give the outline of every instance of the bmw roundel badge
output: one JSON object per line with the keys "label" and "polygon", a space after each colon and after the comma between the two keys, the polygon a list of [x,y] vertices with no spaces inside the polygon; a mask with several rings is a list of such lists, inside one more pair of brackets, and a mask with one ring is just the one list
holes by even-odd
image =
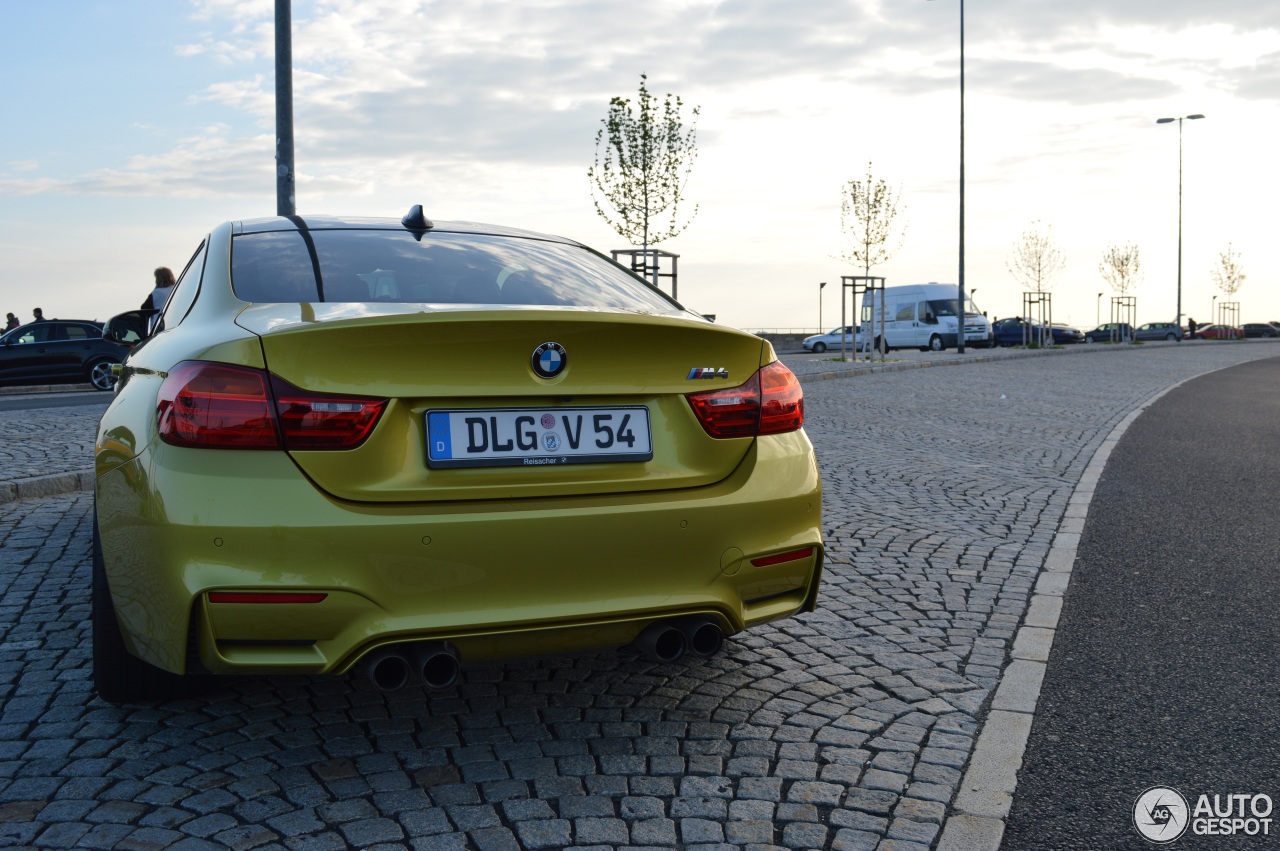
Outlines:
{"label": "bmw roundel badge", "polygon": [[567,354],[563,346],[556,342],[549,341],[541,344],[534,350],[531,361],[534,372],[539,376],[545,378],[552,378],[562,373],[567,364]]}

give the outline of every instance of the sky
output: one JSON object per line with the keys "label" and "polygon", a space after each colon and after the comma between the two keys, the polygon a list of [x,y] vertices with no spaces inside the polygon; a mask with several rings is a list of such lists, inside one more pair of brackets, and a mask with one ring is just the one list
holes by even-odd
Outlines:
{"label": "sky", "polygon": [[[845,183],[871,172],[900,195],[901,244],[870,272],[893,284],[958,281],[961,0],[467,0],[292,0],[297,213],[399,217],[419,202],[432,219],[489,222],[571,237],[604,252],[632,247],[596,214],[587,175],[611,97],[635,97],[642,72],[652,94],[680,96],[687,124],[696,105],[697,154],[684,191],[693,219],[679,236],[656,247],[679,254],[678,297],[689,308],[746,330],[829,329],[840,323],[840,276],[863,273],[845,259],[840,210]],[[1249,0],[971,0],[964,6],[965,281],[991,318],[1021,314],[1025,286],[1007,269],[1015,246],[1029,228],[1049,229],[1066,265],[1051,282],[1053,318],[1088,329],[1109,318],[1112,292],[1098,271],[1110,245],[1139,248],[1136,321],[1172,321],[1177,310],[1180,154],[1183,312],[1204,325],[1222,295],[1209,273],[1230,248],[1247,276],[1235,297],[1242,322],[1280,318],[1280,246],[1274,202],[1280,190],[1280,4]],[[0,0],[0,116],[0,311],[102,320],[142,304],[157,265],[180,270],[205,234],[222,221],[275,214],[274,0]],[[1192,115],[1202,119],[1157,125],[1156,118]]]}

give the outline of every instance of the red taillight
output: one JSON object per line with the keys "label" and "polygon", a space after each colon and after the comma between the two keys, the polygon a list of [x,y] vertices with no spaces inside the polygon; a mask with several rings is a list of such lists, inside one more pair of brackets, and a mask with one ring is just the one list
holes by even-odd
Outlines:
{"label": "red taillight", "polygon": [[387,400],[307,392],[255,368],[200,362],[183,362],[172,370],[160,388],[158,403],[158,426],[161,439],[173,445],[206,448],[315,450],[351,449],[361,445],[375,427]]}
{"label": "red taillight", "polygon": [[271,380],[286,448],[290,450],[342,450],[356,448],[368,437],[386,405],[386,400],[364,397],[351,397],[312,393],[296,387],[274,376]]}
{"label": "red taillight", "polygon": [[197,362],[182,362],[171,371],[160,388],[158,400],[158,426],[161,439],[173,445],[205,448],[276,449],[281,447],[265,372],[238,366]]}
{"label": "red taillight", "polygon": [[794,374],[779,361],[762,368],[746,382],[738,387],[688,395],[687,399],[704,430],[713,438],[724,438],[773,434],[797,430],[803,426],[803,391]]}

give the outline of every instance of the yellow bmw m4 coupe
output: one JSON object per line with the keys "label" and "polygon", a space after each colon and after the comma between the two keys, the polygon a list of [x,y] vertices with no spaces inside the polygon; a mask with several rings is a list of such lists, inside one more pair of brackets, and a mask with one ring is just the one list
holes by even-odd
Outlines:
{"label": "yellow bmw m4 coupe", "polygon": [[803,389],[766,341],[692,314],[652,285],[583,245],[557,237],[472,223],[432,222],[416,206],[403,219],[269,218],[223,223],[204,238],[160,313],[133,311],[110,320],[103,336],[133,345],[97,434],[92,623],[95,687],[112,703],[153,702],[176,694],[188,675],[360,673],[382,690],[450,687],[465,664],[630,645],[657,662],[718,652],[726,635],[815,607],[822,564],[821,483],[812,445],[803,431]]}

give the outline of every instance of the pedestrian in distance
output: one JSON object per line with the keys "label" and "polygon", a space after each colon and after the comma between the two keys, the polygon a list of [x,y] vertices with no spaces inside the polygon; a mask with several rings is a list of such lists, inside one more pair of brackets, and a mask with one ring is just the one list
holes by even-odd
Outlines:
{"label": "pedestrian in distance", "polygon": [[1194,340],[1196,337],[1197,325],[1196,321],[1192,318],[1188,317],[1188,322],[1189,338]]}
{"label": "pedestrian in distance", "polygon": [[162,309],[167,300],[168,296],[175,284],[175,278],[173,272],[167,267],[159,267],[154,270],[154,288],[145,301],[141,304],[142,309],[158,310]]}
{"label": "pedestrian in distance", "polygon": [[5,332],[12,330],[19,327],[20,323],[16,316],[11,312],[7,313]]}
{"label": "pedestrian in distance", "polygon": [[47,321],[43,314],[42,308],[38,307],[33,309],[34,322],[42,322]]}

